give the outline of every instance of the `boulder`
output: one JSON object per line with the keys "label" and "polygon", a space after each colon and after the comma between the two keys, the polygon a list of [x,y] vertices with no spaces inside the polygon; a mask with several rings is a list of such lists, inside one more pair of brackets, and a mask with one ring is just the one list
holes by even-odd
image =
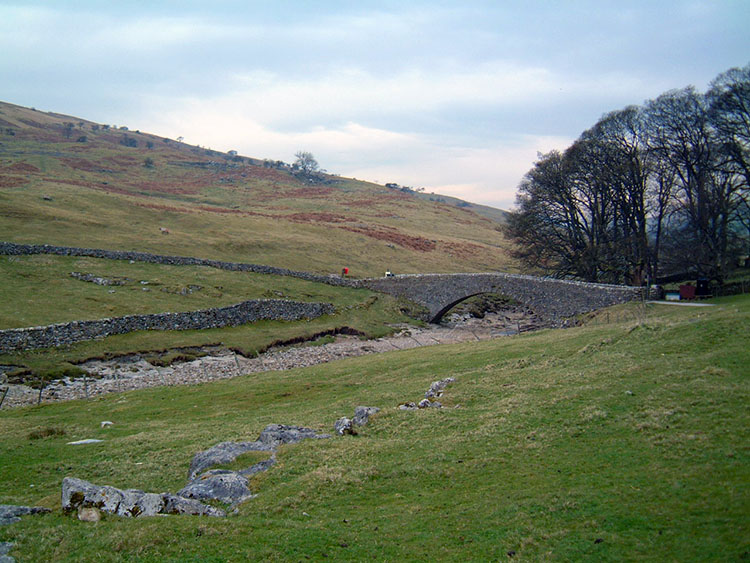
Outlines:
{"label": "boulder", "polygon": [[429,399],[425,398],[426,399],[422,399],[418,404],[417,407],[421,409],[426,408],[430,408],[431,404]]}
{"label": "boulder", "polygon": [[334,429],[337,435],[341,435],[348,434],[352,435],[355,434],[352,424],[352,420],[346,417],[342,417],[336,421],[334,425]]}
{"label": "boulder", "polygon": [[404,410],[413,410],[417,409],[417,405],[413,402],[407,402],[399,405],[399,409]]}
{"label": "boulder", "polygon": [[164,502],[160,494],[148,493],[136,489],[122,490],[109,486],[98,486],[80,479],[67,477],[63,480],[62,493],[62,507],[64,512],[77,511],[81,508],[93,507],[105,512],[127,517],[152,516],[161,512],[164,506]]}
{"label": "boulder", "polygon": [[362,426],[367,424],[369,420],[369,417],[375,414],[381,410],[377,407],[357,406],[354,413],[354,417],[352,421],[354,425]]}
{"label": "boulder", "polygon": [[49,509],[41,507],[33,507],[10,505],[0,505],[0,526],[14,523],[20,521],[20,516],[45,513],[50,513]]}
{"label": "boulder", "polygon": [[67,476],[63,481],[62,490],[62,506],[63,512],[68,513],[78,511],[82,508],[94,508],[100,511],[127,517],[134,517],[151,516],[162,513],[177,514],[203,514],[213,516],[224,516],[224,512],[191,499],[185,499],[169,493],[147,493],[136,489],[122,490],[109,486],[98,486],[83,480]]}
{"label": "boulder", "polygon": [[199,500],[217,500],[228,504],[239,503],[253,496],[248,486],[249,482],[246,477],[237,472],[228,470],[211,470],[202,474],[177,493],[178,495],[187,498]]}

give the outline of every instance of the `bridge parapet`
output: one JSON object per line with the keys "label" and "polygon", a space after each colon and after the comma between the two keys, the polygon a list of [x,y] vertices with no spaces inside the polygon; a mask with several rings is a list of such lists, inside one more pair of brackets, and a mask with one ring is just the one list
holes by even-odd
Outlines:
{"label": "bridge parapet", "polygon": [[529,306],[538,314],[561,324],[566,318],[632,300],[640,297],[642,289],[637,287],[591,283],[506,273],[469,273],[465,274],[408,274],[391,277],[361,280],[359,284],[370,289],[405,298],[424,306],[429,310],[427,321],[438,322],[443,315],[459,302],[481,293],[501,293]]}

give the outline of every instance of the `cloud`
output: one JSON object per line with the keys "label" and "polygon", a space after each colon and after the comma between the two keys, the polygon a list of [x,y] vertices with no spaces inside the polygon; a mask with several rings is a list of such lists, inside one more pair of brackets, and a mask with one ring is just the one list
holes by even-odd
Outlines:
{"label": "cloud", "polygon": [[653,97],[668,89],[694,83],[701,87],[725,68],[746,64],[748,2],[718,3],[692,0],[666,3],[634,2],[626,6],[584,0],[576,3],[527,3],[482,1],[385,3],[372,1],[304,3],[181,3],[179,10],[164,3],[115,3],[79,0],[73,3],[30,0],[16,4],[0,3],[0,74],[8,101],[136,128],[223,150],[234,149],[252,157],[290,160],[299,149],[312,151],[325,168],[348,176],[424,187],[479,202],[510,205],[516,185],[540,151],[563,147],[606,112]]}

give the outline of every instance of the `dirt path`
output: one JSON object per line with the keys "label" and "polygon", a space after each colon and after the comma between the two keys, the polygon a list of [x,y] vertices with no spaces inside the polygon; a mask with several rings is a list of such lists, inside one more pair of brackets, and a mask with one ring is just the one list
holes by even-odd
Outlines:
{"label": "dirt path", "polygon": [[[43,390],[41,401],[44,403],[92,397],[106,393],[121,392],[148,387],[196,384],[248,374],[305,367],[349,357],[442,344],[482,340],[515,334],[520,330],[528,330],[538,327],[522,314],[500,313],[487,315],[484,319],[458,319],[446,325],[430,325],[426,328],[406,327],[394,336],[371,340],[363,340],[350,336],[338,336],[334,342],[316,346],[295,346],[269,351],[254,358],[248,358],[229,351],[163,367],[155,366],[138,357],[125,357],[108,361],[90,361],[80,365],[92,377],[58,380],[51,383]],[[11,385],[1,408],[37,404],[40,392],[24,385]]]}

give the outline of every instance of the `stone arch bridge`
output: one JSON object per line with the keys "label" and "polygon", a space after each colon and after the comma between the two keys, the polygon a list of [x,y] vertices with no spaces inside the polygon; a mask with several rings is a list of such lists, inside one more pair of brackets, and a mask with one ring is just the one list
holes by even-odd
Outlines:
{"label": "stone arch bridge", "polygon": [[381,292],[408,299],[427,308],[426,320],[436,322],[455,305],[475,295],[483,293],[498,293],[511,297],[533,309],[537,314],[560,324],[569,317],[640,298],[643,290],[639,287],[599,284],[503,273],[469,273],[465,274],[416,274],[361,280],[360,285]]}

